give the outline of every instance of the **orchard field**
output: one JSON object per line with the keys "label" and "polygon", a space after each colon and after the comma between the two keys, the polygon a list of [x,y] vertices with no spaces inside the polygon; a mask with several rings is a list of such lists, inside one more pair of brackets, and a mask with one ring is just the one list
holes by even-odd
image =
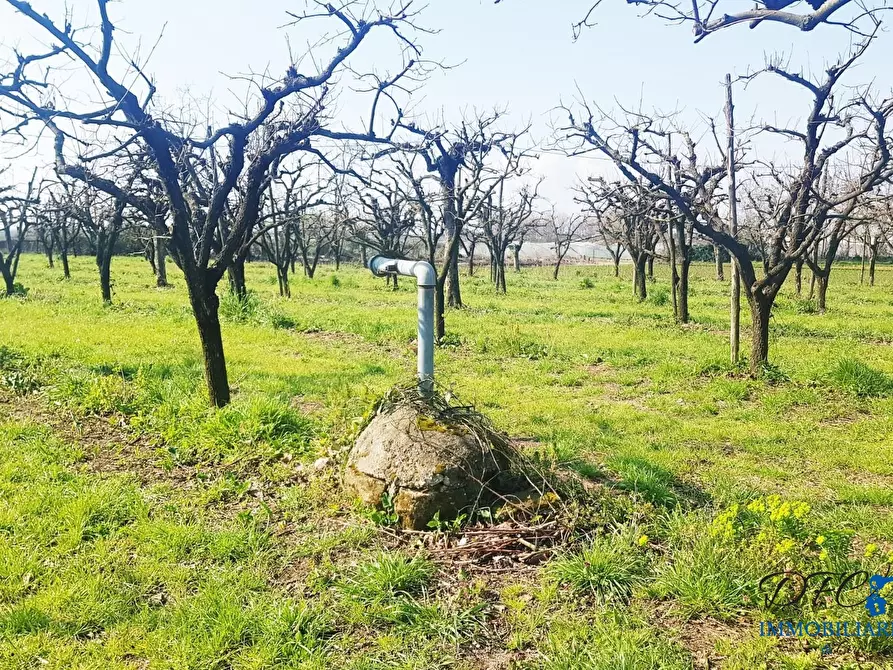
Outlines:
{"label": "orchard field", "polygon": [[[294,280],[291,300],[280,299],[271,265],[248,264],[249,301],[222,300],[224,342],[234,394],[231,406],[208,410],[198,342],[182,279],[171,266],[172,289],[158,289],[143,259],[114,259],[114,303],[103,306],[93,259],[74,258],[70,282],[38,256],[24,256],[20,273],[28,295],[0,300],[0,665],[4,668],[713,668],[886,667],[887,639],[761,639],[758,622],[780,616],[766,612],[756,587],[763,576],[781,570],[884,573],[893,548],[893,269],[881,265],[876,286],[860,285],[859,265],[835,266],[826,315],[785,287],[773,313],[771,364],[759,378],[727,363],[727,283],[715,282],[711,265],[693,266],[690,325],[673,323],[668,283],[660,267],[644,304],[633,301],[630,266],[616,280],[608,266],[566,267],[554,282],[547,267],[509,275],[507,296],[495,295],[484,270],[462,280],[468,309],[447,312],[447,338],[436,354],[437,383],[491,417],[525,452],[555,470],[575,471],[601,497],[585,511],[596,519],[537,564],[495,569],[451,559],[422,535],[399,532],[385,515],[361,508],[338,485],[343,458],[377,397],[413,377],[416,291],[408,279],[395,292],[360,267],[321,267],[314,280]],[[805,602],[781,618],[868,620],[865,609]],[[463,536],[458,523],[426,534]]]}

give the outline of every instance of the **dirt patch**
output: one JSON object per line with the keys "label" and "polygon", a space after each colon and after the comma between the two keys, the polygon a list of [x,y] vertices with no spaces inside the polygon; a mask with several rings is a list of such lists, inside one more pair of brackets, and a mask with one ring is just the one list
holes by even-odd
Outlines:
{"label": "dirt patch", "polygon": [[597,376],[603,375],[611,370],[611,366],[603,361],[597,361],[596,363],[584,366],[584,368],[590,375]]}
{"label": "dirt patch", "polygon": [[717,651],[717,643],[723,641],[737,647],[753,635],[757,625],[752,621],[743,617],[735,621],[723,621],[710,617],[687,620],[682,619],[674,614],[669,603],[655,602],[652,610],[651,623],[660,628],[672,632],[672,637],[692,655],[693,667],[697,670],[711,670],[723,667],[724,656]]}
{"label": "dirt patch", "polygon": [[[110,474],[126,474],[134,476],[144,485],[162,482],[167,482],[181,489],[195,487],[199,470],[191,466],[162,467],[157,461],[158,440],[131,430],[123,416],[108,416],[78,415],[62,407],[48,408],[39,395],[16,396],[2,395],[0,399],[0,411],[11,419],[35,423],[49,427],[58,437],[81,448],[85,456],[85,464],[90,472]],[[207,476],[207,468],[202,468],[202,472]]]}
{"label": "dirt patch", "polygon": [[303,395],[298,395],[291,398],[289,405],[303,414],[318,414],[323,412],[327,408],[324,404],[320,402],[306,399]]}
{"label": "dirt patch", "polygon": [[124,416],[116,415],[108,416],[78,415],[60,406],[47,406],[44,398],[37,394],[22,396],[0,394],[0,414],[13,420],[38,424],[49,427],[57,437],[80,448],[84,455],[80,467],[90,473],[101,475],[121,475],[135,478],[143,488],[162,485],[187,494],[209,489],[227,478],[244,483],[244,488],[234,493],[223,492],[202,506],[214,517],[220,520],[232,519],[242,512],[264,509],[273,524],[282,521],[276,505],[278,494],[289,485],[305,485],[310,477],[328,476],[334,467],[329,461],[319,469],[283,458],[282,465],[289,468],[288,477],[280,471],[275,482],[268,481],[253,466],[246,471],[240,470],[235,478],[231,464],[211,463],[192,464],[172,463],[163,457],[163,444],[159,437],[140,433],[130,428]]}

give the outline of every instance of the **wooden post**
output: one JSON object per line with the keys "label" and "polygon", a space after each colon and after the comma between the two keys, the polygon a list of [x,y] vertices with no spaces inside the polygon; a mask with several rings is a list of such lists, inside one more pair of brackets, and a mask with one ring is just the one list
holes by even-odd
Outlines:
{"label": "wooden post", "polygon": [[860,285],[864,285],[865,274],[866,264],[865,254],[866,250],[866,241],[867,235],[864,233],[861,242],[861,266],[860,281]]}
{"label": "wooden post", "polygon": [[[730,224],[730,234],[734,239],[737,235],[738,222],[737,215],[735,145],[732,88],[731,75],[727,74],[725,79],[726,93],[726,119],[728,130],[728,166],[729,188]],[[733,257],[733,275],[731,284],[730,315],[730,359],[733,365],[738,363],[740,350],[740,275],[737,259]]]}

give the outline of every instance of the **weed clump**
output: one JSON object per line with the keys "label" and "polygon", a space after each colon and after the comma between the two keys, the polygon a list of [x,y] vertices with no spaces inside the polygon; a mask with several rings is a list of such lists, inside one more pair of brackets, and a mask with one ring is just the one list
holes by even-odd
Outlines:
{"label": "weed clump", "polygon": [[294,329],[297,324],[293,319],[283,314],[278,310],[262,301],[254,292],[249,291],[243,296],[238,296],[228,291],[220,300],[219,314],[222,318],[235,323],[246,324],[267,325],[277,329]]}
{"label": "weed clump", "polygon": [[38,390],[46,382],[47,361],[29,359],[19,352],[4,346],[0,346],[0,386],[10,391],[16,395],[25,395]]}
{"label": "weed clump", "polygon": [[262,310],[262,304],[260,300],[254,292],[249,291],[243,296],[239,296],[231,292],[227,291],[220,300],[219,311],[221,317],[230,321],[239,323],[243,323],[257,320]]}
{"label": "weed clump", "polygon": [[624,538],[613,535],[597,537],[579,552],[562,556],[549,563],[546,569],[547,575],[560,584],[567,586],[577,593],[592,593],[599,602],[624,601],[629,598],[634,587],[641,583],[645,568],[643,557],[634,545]]}
{"label": "weed clump", "polygon": [[363,603],[375,603],[401,596],[412,596],[421,593],[435,572],[435,565],[423,556],[409,557],[397,552],[381,552],[355,568],[338,583],[339,590]]}
{"label": "weed clump", "polygon": [[656,306],[664,306],[668,304],[670,300],[670,292],[668,287],[664,286],[658,286],[651,290],[647,299],[652,304]]}
{"label": "weed clump", "polygon": [[839,359],[837,364],[831,371],[829,376],[832,384],[840,390],[851,393],[860,397],[881,397],[889,395],[893,390],[893,378],[882,372],[874,369],[860,361],[848,358]]}
{"label": "weed clump", "polygon": [[816,303],[814,300],[806,299],[795,299],[792,304],[794,311],[799,314],[816,314],[818,311]]}
{"label": "weed clump", "polygon": [[492,355],[531,360],[538,360],[552,357],[554,353],[552,347],[537,339],[522,334],[517,328],[513,328],[508,334],[497,339],[486,338],[478,342],[477,348],[480,354],[492,354]]}

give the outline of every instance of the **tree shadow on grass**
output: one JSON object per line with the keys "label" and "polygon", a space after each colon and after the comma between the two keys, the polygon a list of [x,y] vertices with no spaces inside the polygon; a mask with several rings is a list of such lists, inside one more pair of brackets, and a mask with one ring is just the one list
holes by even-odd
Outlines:
{"label": "tree shadow on grass", "polygon": [[645,500],[657,506],[668,508],[672,508],[680,505],[684,507],[697,507],[704,506],[711,502],[711,497],[701,488],[690,482],[680,480],[675,474],[660,466],[639,457],[615,457],[609,461],[608,465],[617,475],[616,479],[608,482],[609,486],[618,490],[637,493]]}

